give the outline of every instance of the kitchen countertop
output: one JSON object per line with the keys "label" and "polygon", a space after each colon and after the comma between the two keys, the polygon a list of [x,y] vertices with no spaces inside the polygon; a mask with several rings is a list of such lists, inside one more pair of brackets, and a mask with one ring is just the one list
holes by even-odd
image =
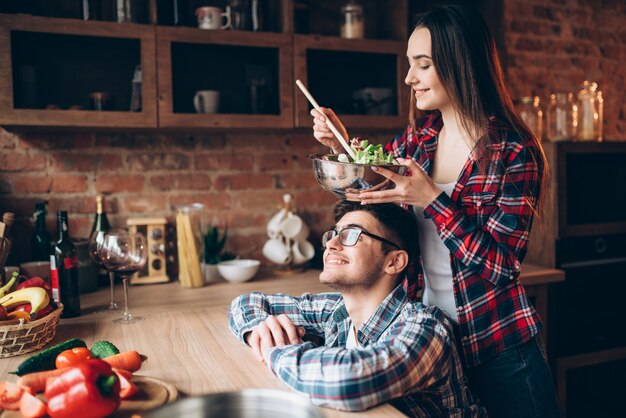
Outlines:
{"label": "kitchen countertop", "polygon": [[[281,382],[263,365],[254,358],[252,351],[233,336],[227,325],[227,311],[230,301],[238,295],[254,291],[299,295],[304,292],[322,292],[331,290],[318,282],[319,270],[310,270],[293,275],[279,275],[262,271],[250,282],[239,284],[223,282],[214,283],[201,288],[182,288],[178,282],[132,286],[129,291],[132,315],[144,316],[144,320],[133,324],[116,324],[111,321],[120,315],[122,310],[111,312],[104,310],[108,304],[109,291],[105,288],[81,296],[82,316],[77,318],[61,320],[53,343],[58,343],[70,338],[81,338],[89,345],[98,340],[104,339],[112,342],[122,350],[136,350],[149,357],[138,374],[154,377],[172,384],[184,395],[196,395],[249,388],[269,388],[289,391],[288,387]],[[521,280],[527,286],[542,285],[563,279],[563,271],[523,264]],[[324,408],[325,417],[397,417],[405,416],[390,405],[386,404],[358,414],[342,412]],[[0,372],[5,380],[14,380],[8,375],[26,356],[0,359]],[[122,286],[116,286],[116,297],[118,304],[123,305]]]}

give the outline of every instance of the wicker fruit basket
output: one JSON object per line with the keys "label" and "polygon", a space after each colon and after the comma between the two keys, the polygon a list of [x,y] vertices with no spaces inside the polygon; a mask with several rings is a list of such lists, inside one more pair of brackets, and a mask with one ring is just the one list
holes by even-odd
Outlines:
{"label": "wicker fruit basket", "polygon": [[41,348],[51,341],[56,332],[57,325],[64,306],[60,305],[54,311],[42,318],[37,320],[13,325],[0,326],[0,358],[16,356],[31,352]]}

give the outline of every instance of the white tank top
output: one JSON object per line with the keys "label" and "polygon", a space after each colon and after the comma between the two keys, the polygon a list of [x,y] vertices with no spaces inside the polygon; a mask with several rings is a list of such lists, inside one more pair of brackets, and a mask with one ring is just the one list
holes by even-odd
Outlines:
{"label": "white tank top", "polygon": [[[450,252],[439,236],[435,225],[431,218],[424,218],[423,208],[419,207],[415,207],[415,211],[418,219],[420,248],[423,262],[425,285],[424,283],[423,302],[426,305],[433,305],[438,307],[445,312],[456,322],[458,322],[458,316],[454,299],[451,264],[450,261]],[[443,184],[434,183],[436,186],[445,192],[448,196],[452,195],[456,182]]]}

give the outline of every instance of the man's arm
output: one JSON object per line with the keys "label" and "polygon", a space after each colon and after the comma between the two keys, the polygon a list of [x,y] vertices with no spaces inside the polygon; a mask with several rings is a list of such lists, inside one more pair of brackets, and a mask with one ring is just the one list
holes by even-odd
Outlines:
{"label": "man's arm", "polygon": [[228,317],[230,330],[242,341],[246,342],[245,335],[260,323],[266,320],[270,315],[274,316],[287,315],[294,325],[304,327],[307,333],[320,337],[324,337],[324,324],[334,309],[341,296],[335,293],[311,294],[306,293],[299,297],[295,297],[283,294],[266,294],[256,292],[242,295],[233,300],[230,307]]}
{"label": "man's arm", "polygon": [[341,410],[360,411],[388,401],[421,391],[431,390],[446,380],[451,369],[451,340],[445,327],[429,314],[419,311],[413,311],[395,322],[380,340],[364,348],[351,349],[341,348],[316,347],[311,343],[271,348],[265,355],[270,367],[282,381],[295,390],[307,394],[315,404]]}

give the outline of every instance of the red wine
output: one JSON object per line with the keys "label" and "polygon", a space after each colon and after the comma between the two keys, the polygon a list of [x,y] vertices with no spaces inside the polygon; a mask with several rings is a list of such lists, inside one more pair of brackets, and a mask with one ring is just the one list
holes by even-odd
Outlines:
{"label": "red wine", "polygon": [[132,267],[126,267],[114,268],[113,271],[117,274],[127,276],[125,275],[131,276],[135,273],[141,268],[139,267],[134,266]]}

